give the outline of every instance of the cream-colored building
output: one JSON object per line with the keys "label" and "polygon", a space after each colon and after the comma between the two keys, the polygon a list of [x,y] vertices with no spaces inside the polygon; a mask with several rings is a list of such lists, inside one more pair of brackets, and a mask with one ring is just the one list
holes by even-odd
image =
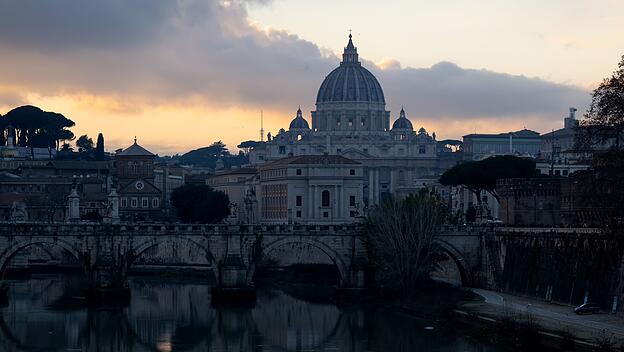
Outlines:
{"label": "cream-colored building", "polygon": [[338,67],[327,75],[320,87],[316,99],[316,110],[311,113],[311,128],[299,108],[287,131],[283,129],[275,136],[267,135],[267,142],[260,142],[250,150],[250,164],[261,165],[265,163],[290,156],[310,156],[329,155],[340,156],[359,162],[362,168],[362,199],[360,211],[365,210],[377,204],[385,197],[391,195],[404,195],[417,191],[421,186],[423,179],[436,178],[445,170],[456,163],[453,158],[439,158],[435,133],[430,134],[423,127],[415,131],[404,110],[400,111],[398,118],[391,125],[391,114],[386,109],[386,103],[382,87],[374,75],[361,65],[350,35],[348,44],[344,49],[342,61]]}
{"label": "cream-colored building", "polygon": [[307,156],[288,157],[262,165],[259,169],[259,175],[255,192],[257,198],[259,217],[260,223],[275,224],[293,223],[300,224],[339,224],[355,222],[362,215],[363,201],[363,168],[361,163],[341,156],[331,155],[313,155]]}

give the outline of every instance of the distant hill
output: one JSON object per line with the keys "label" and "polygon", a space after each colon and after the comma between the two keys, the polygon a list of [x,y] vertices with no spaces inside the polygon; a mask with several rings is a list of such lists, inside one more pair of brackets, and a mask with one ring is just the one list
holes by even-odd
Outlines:
{"label": "distant hill", "polygon": [[217,160],[223,160],[225,168],[238,167],[248,163],[248,156],[241,152],[237,154],[231,154],[225,145],[219,141],[209,146],[190,151],[182,155],[174,155],[166,160],[177,162],[183,165],[191,165],[199,167],[204,167],[215,168]]}

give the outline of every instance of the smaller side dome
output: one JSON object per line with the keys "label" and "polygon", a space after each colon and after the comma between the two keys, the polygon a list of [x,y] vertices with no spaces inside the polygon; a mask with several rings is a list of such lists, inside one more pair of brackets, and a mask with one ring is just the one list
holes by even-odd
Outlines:
{"label": "smaller side dome", "polygon": [[296,117],[292,120],[289,126],[289,130],[299,130],[303,129],[308,130],[310,129],[309,126],[308,122],[303,118],[301,108],[300,110],[300,107],[298,108]]}
{"label": "smaller side dome", "polygon": [[393,123],[392,130],[399,129],[405,130],[409,130],[413,131],[413,127],[411,122],[408,118],[407,120],[404,109],[402,108],[400,112],[400,115],[398,119]]}

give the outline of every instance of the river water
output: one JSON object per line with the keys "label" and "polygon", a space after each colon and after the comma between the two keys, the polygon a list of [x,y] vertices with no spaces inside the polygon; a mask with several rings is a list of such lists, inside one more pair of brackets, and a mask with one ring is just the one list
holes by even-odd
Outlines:
{"label": "river water", "polygon": [[[131,297],[130,303],[122,307],[87,308],[80,296],[82,284],[79,279],[65,275],[41,275],[22,280],[10,280],[9,304],[1,308],[0,335],[2,351],[250,351],[372,351],[377,352],[400,351],[467,351],[493,352],[501,350],[466,338],[456,329],[438,327],[434,321],[427,321],[356,305],[338,306],[330,301],[301,298],[299,294],[287,293],[279,289],[260,288],[256,305],[247,307],[212,307],[210,300],[210,284],[137,277],[130,279]],[[425,328],[433,325],[433,330]]]}

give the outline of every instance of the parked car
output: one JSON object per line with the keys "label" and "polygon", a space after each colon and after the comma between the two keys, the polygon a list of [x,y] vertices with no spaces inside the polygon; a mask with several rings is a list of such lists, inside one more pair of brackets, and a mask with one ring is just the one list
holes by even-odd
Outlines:
{"label": "parked car", "polygon": [[591,303],[586,303],[579,306],[574,309],[574,313],[579,315],[582,314],[594,314],[599,313],[600,308],[597,304]]}

